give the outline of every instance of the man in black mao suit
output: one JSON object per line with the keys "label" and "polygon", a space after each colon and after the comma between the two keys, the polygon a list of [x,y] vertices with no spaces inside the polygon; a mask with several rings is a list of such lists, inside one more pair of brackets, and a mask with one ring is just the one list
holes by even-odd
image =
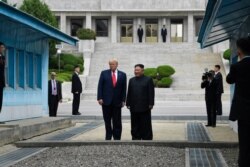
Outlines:
{"label": "man in black mao suit", "polygon": [[154,99],[155,95],[154,86],[152,78],[145,76],[144,75],[144,65],[140,64],[136,64],[134,69],[135,77],[131,78],[129,82],[126,105],[129,110],[130,108],[131,116],[131,130],[132,140],[152,140],[153,138],[152,126],[151,117],[151,110],[153,109],[154,103]]}
{"label": "man in black mao suit", "polygon": [[165,44],[166,41],[167,34],[167,30],[164,24],[162,30],[161,28],[161,33],[162,39]]}
{"label": "man in black mao suit", "polygon": [[205,97],[207,112],[207,125],[205,126],[209,126],[216,127],[216,97],[217,85],[218,85],[216,80],[214,79],[214,75],[213,71],[210,71],[207,75],[207,79],[204,79],[202,83],[201,84],[201,88],[205,88]]}
{"label": "man in black mao suit", "polygon": [[236,43],[238,52],[238,56],[240,59],[240,61],[236,63],[231,65],[229,74],[228,74],[226,79],[229,84],[235,84],[235,88],[232,102],[230,114],[229,118],[232,122],[238,120],[238,127],[239,149],[239,167],[250,167],[250,38],[243,38],[236,41],[238,42]]}
{"label": "man in black mao suit", "polygon": [[113,59],[109,61],[109,63],[110,69],[102,71],[100,77],[98,85],[98,90],[97,97],[98,103],[102,106],[104,122],[105,122],[106,135],[105,139],[107,140],[111,140],[113,136],[114,141],[115,140],[120,140],[121,138],[122,129],[121,112],[121,108],[124,107],[126,98],[127,79],[125,73],[119,70],[117,70],[118,62],[117,60]]}
{"label": "man in black mao suit", "polygon": [[56,80],[56,74],[55,72],[51,72],[51,80],[48,81],[48,98],[49,112],[49,116],[52,117],[56,117],[57,115],[58,103],[61,102],[62,102],[62,96],[61,83]]}
{"label": "man in black mao suit", "polygon": [[3,90],[5,86],[5,58],[4,54],[5,50],[5,46],[4,43],[0,42],[0,113],[2,109],[3,94]]}
{"label": "man in black mao suit", "polygon": [[215,78],[217,85],[218,83],[217,87],[216,96],[216,114],[218,115],[222,115],[222,104],[221,97],[224,92],[223,85],[223,77],[220,71],[220,65],[215,65],[214,69],[215,73],[214,80]]}
{"label": "man in black mao suit", "polygon": [[143,42],[142,41],[143,33],[144,35],[143,28],[140,26],[142,25],[140,25],[137,31],[137,34],[139,39],[139,43]]}
{"label": "man in black mao suit", "polygon": [[74,67],[75,70],[72,76],[72,87],[71,91],[73,95],[72,113],[72,115],[81,115],[81,113],[79,111],[80,100],[80,96],[82,92],[82,85],[81,81],[79,77],[80,69],[80,68],[78,65]]}

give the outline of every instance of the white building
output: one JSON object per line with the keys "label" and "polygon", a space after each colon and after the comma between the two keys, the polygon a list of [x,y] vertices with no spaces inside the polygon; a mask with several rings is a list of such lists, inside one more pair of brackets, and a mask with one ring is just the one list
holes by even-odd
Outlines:
{"label": "white building", "polygon": [[[43,0],[57,16],[61,31],[62,31],[74,37],[78,28],[90,28],[96,31],[97,35],[97,42],[109,42],[113,43],[126,42],[138,43],[137,30],[140,24],[144,31],[143,42],[162,42],[161,31],[162,26],[165,25],[168,31],[167,42],[192,42],[196,41],[196,37],[198,34],[201,23],[204,16],[206,4],[206,0],[146,0],[77,0]],[[11,0],[10,3],[16,3],[20,5],[23,2],[19,0]]]}

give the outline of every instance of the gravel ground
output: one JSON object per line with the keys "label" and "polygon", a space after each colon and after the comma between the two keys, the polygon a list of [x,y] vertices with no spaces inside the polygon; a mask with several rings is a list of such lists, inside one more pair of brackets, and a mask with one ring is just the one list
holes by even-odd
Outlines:
{"label": "gravel ground", "polygon": [[238,162],[238,149],[236,148],[224,148],[226,149],[222,149],[220,150],[222,154],[228,165],[228,167],[238,167],[237,160]]}
{"label": "gravel ground", "polygon": [[185,150],[181,149],[162,147],[155,147],[133,146],[82,146],[80,147],[61,147],[51,148],[43,152],[33,156],[18,163],[11,167],[135,167],[185,167]]}

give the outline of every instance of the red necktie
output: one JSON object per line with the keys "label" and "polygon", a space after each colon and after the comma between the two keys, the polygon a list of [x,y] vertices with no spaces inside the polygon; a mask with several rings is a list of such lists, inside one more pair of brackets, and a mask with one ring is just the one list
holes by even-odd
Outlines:
{"label": "red necktie", "polygon": [[115,72],[112,72],[112,77],[113,87],[117,86],[116,85],[116,77]]}

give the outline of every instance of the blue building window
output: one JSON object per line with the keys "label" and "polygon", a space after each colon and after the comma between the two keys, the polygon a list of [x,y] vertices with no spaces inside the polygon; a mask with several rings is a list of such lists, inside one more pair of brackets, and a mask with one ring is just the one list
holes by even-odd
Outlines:
{"label": "blue building window", "polygon": [[36,69],[35,71],[36,77],[35,75],[36,81],[36,87],[38,88],[42,88],[42,59],[41,55],[36,54],[38,55],[34,56],[36,57],[36,61],[35,65]]}
{"label": "blue building window", "polygon": [[15,56],[15,49],[11,47],[9,48],[8,49],[8,83],[9,87],[14,88],[15,86],[15,70],[14,72],[15,68],[14,64],[15,60],[14,62]]}
{"label": "blue building window", "polygon": [[25,88],[25,82],[24,84],[25,78],[25,74],[24,70],[25,72],[24,66],[25,68],[24,63],[24,51],[18,50],[16,52],[16,62],[15,60],[16,67],[15,72],[16,70],[16,88]]}
{"label": "blue building window", "polygon": [[9,63],[8,58],[9,56],[8,55],[9,51],[8,53],[9,48],[6,49],[5,58],[5,81],[7,88],[9,85],[9,74],[8,70],[9,72],[8,65],[9,67],[8,61]]}
{"label": "blue building window", "polygon": [[33,74],[34,66],[34,62],[33,53],[28,53],[27,57],[28,59],[28,63],[26,67],[28,68],[28,79],[27,81],[28,87],[33,88],[34,88],[34,72]]}

